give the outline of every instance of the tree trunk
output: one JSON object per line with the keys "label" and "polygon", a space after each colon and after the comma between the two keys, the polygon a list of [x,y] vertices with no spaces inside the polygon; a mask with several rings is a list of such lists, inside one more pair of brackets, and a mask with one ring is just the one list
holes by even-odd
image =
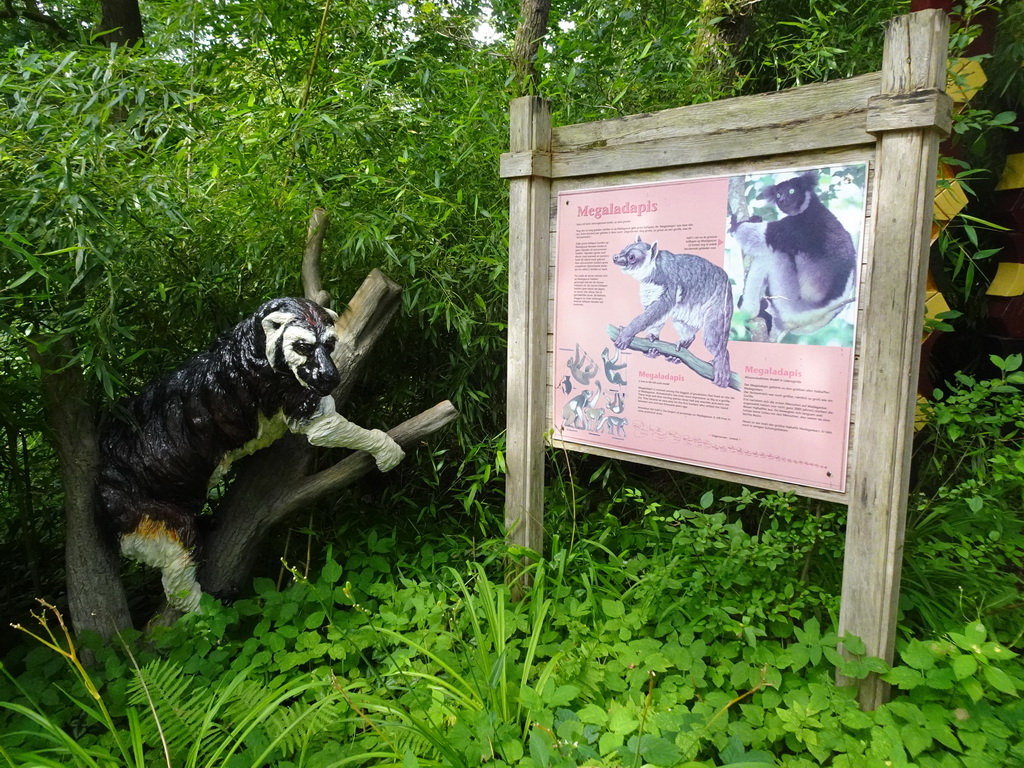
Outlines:
{"label": "tree trunk", "polygon": [[737,80],[736,63],[736,52],[746,39],[752,26],[753,8],[757,0],[701,0],[696,22],[699,31],[693,47],[693,73],[706,83],[705,89],[716,94],[728,94]]}
{"label": "tree trunk", "polygon": [[512,54],[512,62],[516,92],[513,96],[538,95],[541,75],[536,66],[536,60],[541,41],[547,32],[551,4],[551,0],[521,0],[521,19],[517,29]]}
{"label": "tree trunk", "polygon": [[103,33],[97,39],[106,45],[133,46],[141,43],[144,36],[140,9],[138,0],[100,0],[102,11],[102,18],[99,29]]}
{"label": "tree trunk", "polygon": [[30,346],[30,357],[41,367],[43,395],[47,418],[59,459],[64,490],[66,570],[69,610],[75,632],[92,631],[107,639],[132,624],[120,576],[120,556],[101,531],[96,519],[94,486],[98,461],[98,440],[95,402],[88,391],[82,369],[76,365],[64,367],[72,355],[73,340],[65,336],[50,346]]}

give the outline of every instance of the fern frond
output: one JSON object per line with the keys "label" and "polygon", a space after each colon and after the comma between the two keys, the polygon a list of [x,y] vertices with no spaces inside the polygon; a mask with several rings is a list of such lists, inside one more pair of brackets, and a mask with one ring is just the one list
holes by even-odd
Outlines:
{"label": "fern frond", "polygon": [[272,740],[281,737],[280,747],[284,755],[300,752],[304,746],[322,736],[335,740],[351,734],[354,729],[344,727],[346,717],[349,713],[347,706],[340,705],[333,698],[309,704],[299,702],[277,709],[266,722],[264,726],[268,735]]}
{"label": "fern frond", "polygon": [[192,746],[195,732],[201,720],[203,709],[201,705],[197,706],[197,699],[201,700],[203,691],[193,691],[195,680],[187,676],[177,663],[157,659],[138,669],[129,684],[129,704],[144,712],[140,720],[140,731],[144,745],[152,749],[163,749],[161,737],[166,743],[172,762],[179,762],[178,758]]}
{"label": "fern frond", "polygon": [[220,764],[245,750],[249,735],[258,729],[262,729],[262,754],[250,756],[258,766],[272,754],[288,755],[300,752],[320,733],[337,737],[338,727],[343,724],[343,709],[332,694],[308,701],[308,693],[327,684],[308,679],[288,681],[268,689],[262,681],[251,679],[248,670],[210,682],[188,676],[178,664],[164,660],[156,660],[139,669],[129,685],[129,704],[140,711],[139,728],[142,744],[149,750],[162,750],[161,735],[165,741],[171,764],[188,766]]}

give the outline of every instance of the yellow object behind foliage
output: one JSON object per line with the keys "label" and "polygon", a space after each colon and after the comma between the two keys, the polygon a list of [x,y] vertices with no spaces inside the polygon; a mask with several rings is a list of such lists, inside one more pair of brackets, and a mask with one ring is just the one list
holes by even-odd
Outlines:
{"label": "yellow object behind foliage", "polygon": [[995,189],[997,191],[1019,189],[1024,188],[1024,153],[1017,153],[1007,156],[1006,163],[1002,175]]}
{"label": "yellow object behind foliage", "polygon": [[998,265],[997,272],[992,282],[986,291],[987,295],[1007,297],[1019,296],[1024,294],[1024,263],[1003,262]]}
{"label": "yellow object behind foliage", "polygon": [[961,58],[950,62],[946,91],[955,103],[962,104],[969,101],[988,80],[979,61]]}

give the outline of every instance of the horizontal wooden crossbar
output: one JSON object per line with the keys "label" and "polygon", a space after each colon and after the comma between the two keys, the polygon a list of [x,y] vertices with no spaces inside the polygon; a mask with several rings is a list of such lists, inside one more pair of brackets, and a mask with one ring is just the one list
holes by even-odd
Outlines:
{"label": "horizontal wooden crossbar", "polygon": [[550,152],[525,151],[502,154],[499,171],[503,178],[539,177],[552,179],[637,171],[873,144],[880,132],[934,127],[941,135],[949,135],[952,122],[952,101],[942,90],[922,90],[904,94],[880,94],[880,76],[876,73],[840,81],[811,85],[789,91],[744,97],[591,123],[553,128]]}
{"label": "horizontal wooden crossbar", "polygon": [[926,128],[934,128],[943,136],[948,136],[952,127],[952,109],[953,101],[943,90],[922,90],[904,94],[882,94],[871,98],[868,103],[866,130],[874,135],[887,131]]}

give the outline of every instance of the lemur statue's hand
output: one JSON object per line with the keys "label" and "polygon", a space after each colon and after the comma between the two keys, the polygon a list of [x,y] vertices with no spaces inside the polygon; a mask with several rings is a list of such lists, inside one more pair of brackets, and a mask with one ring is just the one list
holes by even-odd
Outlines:
{"label": "lemur statue's hand", "polygon": [[392,469],[400,463],[405,455],[403,449],[389,436],[384,431],[376,430],[369,430],[373,438],[379,442],[377,447],[371,450],[376,462],[378,469],[382,472],[386,472]]}

